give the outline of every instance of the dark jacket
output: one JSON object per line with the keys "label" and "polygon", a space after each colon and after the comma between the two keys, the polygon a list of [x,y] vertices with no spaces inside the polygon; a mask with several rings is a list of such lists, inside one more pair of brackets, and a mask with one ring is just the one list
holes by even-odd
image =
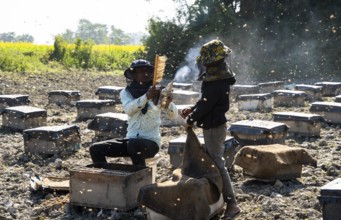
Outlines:
{"label": "dark jacket", "polygon": [[197,126],[206,129],[213,128],[223,124],[227,122],[225,114],[229,109],[229,99],[230,85],[233,85],[235,82],[235,78],[233,77],[228,79],[213,81],[203,81],[202,84],[201,91],[202,95],[200,99],[193,108],[194,109],[192,113],[188,118],[187,123],[190,124],[197,122]]}

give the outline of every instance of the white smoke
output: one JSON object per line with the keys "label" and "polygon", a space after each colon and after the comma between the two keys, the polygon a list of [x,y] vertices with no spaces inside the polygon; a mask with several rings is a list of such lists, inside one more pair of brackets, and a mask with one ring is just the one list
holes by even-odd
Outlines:
{"label": "white smoke", "polygon": [[189,49],[189,50],[182,65],[181,64],[182,67],[178,69],[175,75],[174,82],[186,83],[195,81],[198,75],[199,71],[196,65],[196,59],[199,54],[200,48],[202,47],[196,47]]}

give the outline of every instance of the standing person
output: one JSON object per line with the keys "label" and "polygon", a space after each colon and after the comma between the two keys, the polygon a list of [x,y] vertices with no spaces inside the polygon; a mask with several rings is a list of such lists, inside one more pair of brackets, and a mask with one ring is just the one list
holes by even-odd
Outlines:
{"label": "standing person", "polygon": [[[125,112],[128,116],[128,125],[126,139],[113,139],[92,144],[90,148],[90,153],[93,163],[106,163],[106,157],[130,157],[132,161],[133,165],[140,165],[145,166],[145,159],[154,157],[159,150],[161,137],[160,139],[161,110],[154,104],[153,100],[158,99],[161,91],[152,86],[153,74],[154,67],[146,60],[138,59],[140,60],[133,61],[128,69],[124,73],[125,77],[130,80],[132,80],[131,84],[120,92],[120,98]],[[177,117],[178,111],[174,103],[171,102],[172,98],[171,93],[167,94],[166,113],[171,120]]]}
{"label": "standing person", "polygon": [[223,196],[226,203],[226,209],[222,219],[232,219],[241,211],[237,204],[232,186],[230,177],[225,166],[224,151],[225,150],[224,143],[227,132],[227,128],[226,124],[227,120],[225,114],[229,109],[229,99],[230,85],[235,84],[235,76],[226,60],[227,57],[232,51],[219,40],[213,40],[203,45],[200,51],[200,56],[197,57],[197,64],[200,70],[199,77],[202,81],[201,91],[202,95],[194,107],[183,109],[180,116],[187,119],[188,126],[192,126],[194,122],[203,129],[204,140],[207,153],[211,156],[219,170],[223,181]]}

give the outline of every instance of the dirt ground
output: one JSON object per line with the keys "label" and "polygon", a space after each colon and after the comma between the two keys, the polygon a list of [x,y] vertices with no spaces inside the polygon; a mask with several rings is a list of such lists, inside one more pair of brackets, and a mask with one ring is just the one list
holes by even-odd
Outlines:
{"label": "dirt ground", "polygon": [[[145,209],[141,207],[125,212],[118,210],[109,210],[87,207],[76,209],[70,206],[68,193],[55,191],[43,190],[30,190],[30,178],[35,175],[42,176],[50,175],[61,176],[69,176],[69,170],[76,166],[91,164],[88,149],[96,133],[86,128],[90,121],[77,121],[77,107],[59,107],[55,105],[48,104],[48,92],[56,89],[71,90],[79,90],[81,94],[81,99],[99,99],[95,93],[99,86],[126,86],[124,77],[86,73],[72,73],[60,75],[50,73],[43,76],[38,76],[26,74],[8,74],[0,73],[0,94],[28,94],[32,106],[47,109],[47,125],[57,125],[74,124],[80,126],[81,138],[81,148],[72,155],[34,156],[25,153],[22,133],[5,128],[0,128],[0,219],[146,219]],[[320,191],[320,187],[333,180],[341,177],[341,132],[340,125],[330,125],[322,123],[321,138],[286,138],[286,144],[290,146],[303,147],[318,162],[317,167],[303,166],[302,177],[292,180],[263,182],[243,175],[242,168],[235,166],[235,173],[231,175],[238,202],[243,211],[236,219],[322,219],[322,213],[318,198]],[[185,135],[184,127],[161,127],[162,145],[158,157],[156,181],[160,182],[170,179],[172,169],[167,152],[169,140]],[[265,113],[238,111],[237,102],[232,102],[230,111],[227,113],[228,125],[234,122],[247,119],[273,120],[271,112]],[[288,111],[309,112],[309,102],[303,108],[276,108],[272,111]],[[118,104],[117,111],[122,113],[122,108]],[[220,213],[212,219],[219,219]],[[200,133],[200,129],[196,129],[195,133]],[[330,101],[331,98],[323,98]]]}

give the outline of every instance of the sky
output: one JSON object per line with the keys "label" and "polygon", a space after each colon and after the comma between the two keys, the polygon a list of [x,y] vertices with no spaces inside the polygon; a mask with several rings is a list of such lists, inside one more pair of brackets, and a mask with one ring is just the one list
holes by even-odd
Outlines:
{"label": "sky", "polygon": [[78,0],[2,0],[0,3],[0,33],[14,32],[18,35],[25,34],[31,34],[35,39],[34,43],[41,44],[52,44],[55,35],[65,32],[66,28],[76,32],[76,30],[80,19],[86,19],[93,23],[105,24],[109,27],[113,25],[127,33],[142,32],[147,33],[146,29],[148,19],[153,16],[157,16],[163,19],[173,18],[175,14],[175,6],[172,0]]}

